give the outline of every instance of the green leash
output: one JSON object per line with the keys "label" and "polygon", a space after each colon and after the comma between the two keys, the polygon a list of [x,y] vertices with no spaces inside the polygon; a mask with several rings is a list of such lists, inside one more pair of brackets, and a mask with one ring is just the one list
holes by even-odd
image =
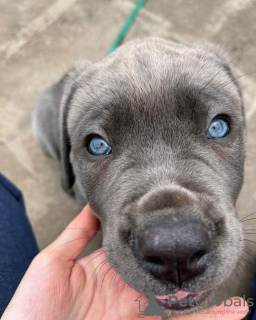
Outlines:
{"label": "green leash", "polygon": [[124,25],[109,49],[108,54],[110,54],[116,50],[116,49],[120,44],[128,32],[134,21],[136,17],[140,10],[143,6],[147,0],[139,0],[135,6],[133,10],[127,19]]}

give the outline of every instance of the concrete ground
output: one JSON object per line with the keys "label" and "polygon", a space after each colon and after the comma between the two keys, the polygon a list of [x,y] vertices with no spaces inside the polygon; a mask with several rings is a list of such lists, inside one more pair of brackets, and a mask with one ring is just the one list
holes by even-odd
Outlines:
{"label": "concrete ground", "polygon": [[[40,247],[43,248],[52,241],[78,212],[78,207],[74,200],[64,193],[60,186],[60,177],[57,164],[42,153],[34,141],[31,131],[31,117],[38,95],[61,76],[75,61],[81,58],[97,61],[105,56],[110,46],[136,1],[132,0],[46,0],[39,1],[25,0],[8,2],[1,0],[0,5],[0,158],[0,170],[22,190],[26,201],[27,211]],[[222,45],[232,58],[247,50],[232,61],[239,75],[256,71],[256,0],[206,0],[202,1],[184,0],[149,0],[131,30],[126,40],[137,37],[156,36],[176,41],[196,43],[212,42]],[[237,207],[241,217],[256,211],[256,164],[255,160],[256,150],[256,73],[239,78],[243,89],[248,127],[248,154],[245,171],[245,183]],[[249,255],[242,255],[247,261],[241,261],[232,279],[220,289],[220,293],[237,294],[251,293],[251,281],[256,265],[255,260]],[[244,223],[245,228],[256,228],[256,219]],[[255,254],[255,246],[249,245],[247,250]],[[256,240],[255,235],[246,235],[247,239]]]}

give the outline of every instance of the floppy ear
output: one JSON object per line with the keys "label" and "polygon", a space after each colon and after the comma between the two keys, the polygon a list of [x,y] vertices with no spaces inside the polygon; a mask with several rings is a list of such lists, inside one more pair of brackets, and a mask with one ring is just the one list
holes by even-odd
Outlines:
{"label": "floppy ear", "polygon": [[90,62],[84,60],[79,62],[64,76],[65,80],[65,84],[63,89],[63,93],[60,105],[60,151],[61,173],[61,180],[62,186],[65,191],[70,192],[75,182],[75,177],[70,159],[71,146],[67,123],[68,121],[69,111],[71,107],[70,102],[73,93],[77,85],[76,81],[81,74],[90,64]]}
{"label": "floppy ear", "polygon": [[67,127],[67,123],[69,108],[69,104],[65,103],[61,109],[62,109],[62,111],[60,117],[60,151],[61,173],[61,180],[62,186],[65,191],[69,192],[72,187],[73,187],[75,180],[75,178],[72,166],[70,160],[70,155],[71,147],[70,140]]}
{"label": "floppy ear", "polygon": [[34,136],[44,153],[53,158],[61,162],[61,179],[64,190],[70,193],[72,187],[75,181],[75,178],[69,157],[70,157],[71,146],[67,127],[67,123],[70,106],[70,101],[73,92],[76,87],[76,80],[81,74],[91,64],[87,61],[80,61],[55,84],[43,92],[38,99],[36,104],[36,108],[33,114],[32,127]]}

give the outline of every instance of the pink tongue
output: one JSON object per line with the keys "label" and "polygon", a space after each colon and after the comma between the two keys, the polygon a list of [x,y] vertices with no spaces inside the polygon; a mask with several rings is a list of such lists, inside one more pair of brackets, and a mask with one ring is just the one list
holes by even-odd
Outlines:
{"label": "pink tongue", "polygon": [[173,294],[162,296],[154,296],[159,299],[169,300],[169,296],[176,296],[178,300],[186,297],[189,293],[190,292],[179,291],[175,294]]}

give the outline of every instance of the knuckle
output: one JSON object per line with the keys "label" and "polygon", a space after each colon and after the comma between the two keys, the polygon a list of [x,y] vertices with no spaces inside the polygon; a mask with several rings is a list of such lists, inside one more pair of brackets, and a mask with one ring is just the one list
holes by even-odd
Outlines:
{"label": "knuckle", "polygon": [[44,251],[40,253],[34,258],[33,263],[37,265],[40,265],[41,267],[50,265],[52,263],[52,259],[51,255],[47,252],[44,252]]}

